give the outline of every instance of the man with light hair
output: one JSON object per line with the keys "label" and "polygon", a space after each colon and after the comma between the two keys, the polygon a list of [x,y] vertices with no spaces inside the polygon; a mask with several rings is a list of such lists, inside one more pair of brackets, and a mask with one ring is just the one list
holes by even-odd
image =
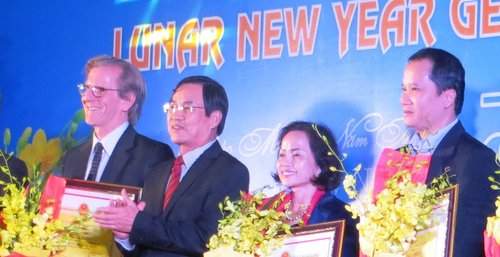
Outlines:
{"label": "man with light hair", "polygon": [[169,146],[146,137],[137,133],[133,126],[137,121],[140,115],[146,92],[145,83],[138,69],[128,62],[120,59],[108,56],[98,56],[89,60],[85,67],[85,82],[77,85],[85,115],[85,122],[93,128],[92,137],[82,144],[68,151],[62,162],[62,177],[84,179],[94,181],[129,185],[142,187],[146,175],[155,164],[173,158],[173,154]]}

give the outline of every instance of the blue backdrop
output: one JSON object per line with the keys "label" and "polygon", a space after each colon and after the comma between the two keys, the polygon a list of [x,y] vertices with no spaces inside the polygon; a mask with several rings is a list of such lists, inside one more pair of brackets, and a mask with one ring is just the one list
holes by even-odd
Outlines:
{"label": "blue backdrop", "polygon": [[[445,49],[460,57],[466,69],[466,101],[461,119],[469,132],[496,151],[500,148],[500,75],[498,67],[500,52],[500,0],[466,1],[411,0],[317,1],[296,0],[278,1],[212,1],[206,0],[166,1],[1,1],[0,38],[0,129],[11,128],[15,140],[26,126],[45,129],[50,137],[58,135],[64,126],[81,106],[76,84],[83,80],[83,66],[90,57],[101,54],[115,55],[128,59],[141,68],[148,85],[148,93],[143,114],[137,126],[139,131],[148,136],[169,143],[162,106],[168,100],[174,85],[183,77],[195,74],[209,75],[223,84],[227,89],[230,101],[230,109],[225,131],[220,139],[226,149],[235,155],[251,169],[251,189],[272,183],[270,174],[274,169],[276,132],[291,120],[302,119],[325,123],[332,128],[343,152],[348,154],[347,168],[362,162],[365,174],[369,174],[382,147],[400,145],[405,140],[405,130],[402,124],[399,97],[402,72],[408,56],[426,45]],[[78,133],[81,138],[89,133],[87,126]]]}

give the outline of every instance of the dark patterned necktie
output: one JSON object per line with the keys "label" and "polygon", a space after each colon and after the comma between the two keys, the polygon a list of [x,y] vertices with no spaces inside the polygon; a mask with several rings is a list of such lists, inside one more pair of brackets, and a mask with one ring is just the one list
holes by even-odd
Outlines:
{"label": "dark patterned necktie", "polygon": [[182,156],[181,154],[180,156],[176,158],[173,164],[171,173],[168,182],[165,192],[164,197],[163,208],[165,209],[171,199],[173,194],[178,186],[180,182],[180,178],[182,167],[184,163]]}
{"label": "dark patterned necktie", "polygon": [[91,181],[95,181],[96,179],[97,173],[101,159],[103,150],[103,147],[101,143],[99,142],[95,144],[94,149],[94,155],[92,161],[91,166],[87,180]]}

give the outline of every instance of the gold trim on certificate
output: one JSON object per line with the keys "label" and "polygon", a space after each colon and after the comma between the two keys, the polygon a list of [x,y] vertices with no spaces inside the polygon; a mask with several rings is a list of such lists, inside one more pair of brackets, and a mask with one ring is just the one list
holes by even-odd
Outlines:
{"label": "gold trim on certificate", "polygon": [[324,257],[340,257],[342,250],[342,244],[345,225],[345,220],[340,220],[338,221],[334,221],[311,225],[293,229],[292,231],[293,235],[285,239],[284,245],[280,248],[274,251],[269,257],[307,256]]}
{"label": "gold trim on certificate", "polygon": [[108,206],[110,201],[112,200],[121,198],[121,190],[125,188],[131,200],[138,202],[141,198],[142,190],[141,188],[132,186],[103,183],[74,179],[66,179],[66,186],[61,203],[61,212],[72,213],[78,212],[83,208],[87,208],[92,214],[97,208],[101,207]]}
{"label": "gold trim on certificate", "polygon": [[448,199],[449,199],[448,211],[447,234],[445,250],[445,257],[451,257],[453,256],[455,228],[458,203],[459,185],[456,185],[444,191],[444,193],[449,195]]}
{"label": "gold trim on certificate", "polygon": [[434,207],[431,217],[433,219],[434,225],[427,229],[417,233],[415,242],[410,247],[407,253],[407,256],[438,257],[452,257],[453,255],[455,229],[457,208],[458,196],[458,184],[443,191],[443,193],[446,197]]}

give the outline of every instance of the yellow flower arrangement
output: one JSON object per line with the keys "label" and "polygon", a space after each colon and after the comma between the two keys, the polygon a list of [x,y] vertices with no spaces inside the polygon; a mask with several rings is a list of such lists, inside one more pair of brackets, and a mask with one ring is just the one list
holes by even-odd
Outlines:
{"label": "yellow flower arrangement", "polygon": [[42,193],[46,180],[52,171],[58,164],[64,151],[75,145],[77,141],[72,138],[83,118],[83,113],[80,109],[75,115],[71,121],[66,127],[63,136],[49,139],[41,128],[32,137],[32,128],[28,127],[23,132],[17,142],[16,149],[17,157],[26,163],[29,175],[21,180],[11,175],[11,171],[8,165],[8,159],[13,157],[14,153],[7,154],[11,140],[11,133],[9,129],[4,130],[4,152],[0,151],[0,172],[8,176],[6,181],[0,180],[0,184],[3,188],[3,193],[0,197],[0,256],[9,256],[13,251],[30,256],[47,256],[63,250],[70,245],[80,244],[81,240],[80,235],[74,232],[84,229],[91,217],[87,215],[81,215],[71,222],[64,222],[53,218],[53,210],[50,206],[41,212],[39,208]]}
{"label": "yellow flower arrangement", "polygon": [[387,253],[399,255],[405,255],[412,245],[416,240],[417,233],[430,227],[435,224],[431,216],[434,206],[444,199],[443,190],[450,186],[446,175],[436,178],[429,187],[424,184],[411,182],[411,173],[407,170],[403,170],[398,172],[386,182],[386,187],[377,196],[374,203],[369,196],[361,201],[361,205],[351,205],[346,208],[354,215],[360,217],[360,223],[356,226],[360,234],[360,244],[362,252],[375,256],[378,253]]}
{"label": "yellow flower arrangement", "polygon": [[[495,202],[496,210],[495,216],[489,217],[488,216],[487,221],[486,232],[488,237],[492,237],[493,236],[497,244],[500,244],[500,196],[497,196],[497,198]],[[492,183],[491,188],[496,191],[500,190],[500,182],[498,182],[493,176],[489,176],[491,177],[488,177],[489,181]],[[499,168],[500,168],[500,153],[497,153],[496,158],[496,163]],[[495,175],[500,175],[500,169],[496,171],[495,170]]]}
{"label": "yellow flower arrangement", "polygon": [[[341,172],[345,174],[343,185],[345,191],[350,199],[359,201],[350,205],[346,205],[346,209],[351,212],[354,218],[360,217],[360,221],[357,225],[360,237],[360,247],[363,253],[367,253],[371,256],[404,256],[415,241],[418,233],[432,226],[434,222],[431,216],[434,207],[444,199],[443,191],[451,186],[446,173],[432,181],[430,186],[420,183],[412,183],[412,173],[403,164],[389,160],[391,166],[397,168],[397,172],[386,181],[386,186],[376,197],[376,202],[372,201],[372,197],[369,193],[360,199],[356,188],[357,178],[361,169],[360,163],[355,167],[352,172],[348,172],[342,164],[346,156],[340,158],[331,147],[326,137],[320,133],[317,127],[312,125],[316,132],[323,140],[333,156],[341,163],[341,169],[330,167],[331,172]],[[416,167],[422,168],[423,163],[415,163]],[[408,154],[404,149],[399,153]]]}
{"label": "yellow flower arrangement", "polygon": [[[29,178],[22,183],[12,176],[6,160],[11,157],[6,155],[0,151],[0,156],[5,164],[0,166],[1,171],[9,177],[10,182],[0,181],[4,188],[4,195],[0,196],[0,207],[1,211],[0,216],[3,224],[0,228],[0,256],[9,256],[12,252],[25,253],[32,253],[34,249],[39,250],[47,255],[60,251],[67,247],[70,242],[72,235],[70,231],[76,229],[77,223],[73,224],[65,225],[61,221],[53,219],[51,208],[47,208],[45,212],[41,213],[38,210],[38,206],[33,207],[34,203],[38,204],[40,194],[32,193],[42,191],[34,185]],[[35,169],[35,177],[41,175],[39,171]],[[26,188],[22,186],[27,182],[30,185]]]}
{"label": "yellow flower arrangement", "polygon": [[500,245],[500,196],[497,196],[495,203],[496,208],[496,212],[495,216],[488,217],[487,220],[486,232],[488,237],[493,237],[498,245],[499,243]]}
{"label": "yellow flower arrangement", "polygon": [[[48,141],[45,133],[42,129],[38,129],[34,135],[31,144],[26,144],[23,149],[19,153],[19,159],[25,162],[31,175],[33,173],[34,169],[39,164],[41,172],[45,174],[51,171],[57,164],[62,155],[63,149],[62,150],[61,140],[58,138],[53,138]],[[31,127],[26,129],[31,130]]]}
{"label": "yellow flower arrangement", "polygon": [[219,222],[217,234],[211,237],[208,244],[209,252],[205,253],[205,257],[230,256],[267,256],[274,250],[282,246],[285,236],[291,234],[291,227],[286,223],[284,213],[276,211],[276,208],[260,209],[263,201],[263,194],[250,195],[241,192],[241,200],[232,202],[228,197],[218,206],[224,216]]}

